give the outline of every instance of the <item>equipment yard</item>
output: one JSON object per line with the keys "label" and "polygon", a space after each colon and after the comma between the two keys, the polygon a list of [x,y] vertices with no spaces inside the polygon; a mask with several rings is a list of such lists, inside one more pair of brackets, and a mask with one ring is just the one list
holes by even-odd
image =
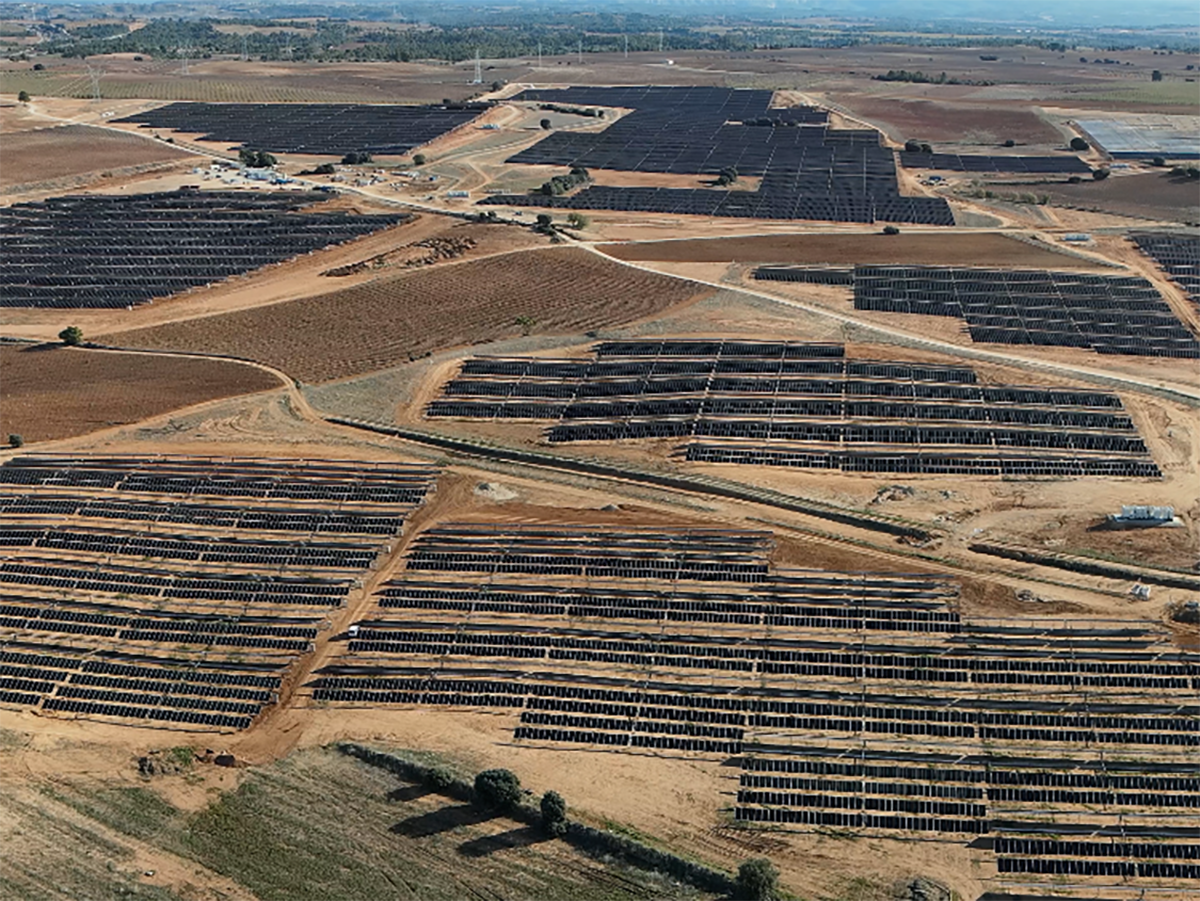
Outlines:
{"label": "equipment yard", "polygon": [[[430,36],[404,21],[221,23],[208,56],[126,51],[140,29],[97,15],[114,53],[12,55],[0,68],[0,519],[0,894],[7,898],[305,899],[458,898],[704,899],[744,895],[744,862],[769,858],[783,898],[837,901],[1186,901],[1200,882],[1200,206],[1186,156],[1155,161],[1097,146],[1078,121],[1179,122],[1200,112],[1185,90],[1197,53],[1130,48],[1111,64],[1037,46],[858,45],[746,50],[599,49],[442,62],[403,49]],[[520,777],[516,799],[490,808],[476,774],[502,768]],[[60,39],[53,23],[19,20],[24,49]],[[391,61],[347,58],[387,38]],[[550,828],[548,791],[566,799],[566,820]],[[331,59],[302,61],[317,34]]]}

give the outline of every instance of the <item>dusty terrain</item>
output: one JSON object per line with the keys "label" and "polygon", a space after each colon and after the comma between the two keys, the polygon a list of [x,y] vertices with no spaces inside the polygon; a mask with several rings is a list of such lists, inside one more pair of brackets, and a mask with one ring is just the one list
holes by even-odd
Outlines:
{"label": "dusty terrain", "polygon": [[[490,766],[510,767],[532,791],[562,791],[575,817],[731,871],[747,857],[770,856],[794,896],[825,901],[878,901],[919,874],[943,883],[967,901],[999,887],[991,853],[955,840],[902,840],[826,829],[759,832],[730,825],[738,769],[711,755],[514,742],[517,713],[478,708],[356,707],[314,701],[306,681],[346,654],[345,627],[379,611],[369,589],[398,572],[410,539],[428,526],[459,521],[770,529],[775,566],[948,574],[960,581],[956,610],[981,622],[1157,626],[1193,591],[1156,585],[1148,601],[1130,595],[1134,577],[1097,576],[983,556],[969,546],[982,540],[1107,561],[1136,574],[1157,567],[1192,574],[1200,551],[1200,374],[1195,361],[1101,356],[1079,350],[972,344],[957,319],[858,312],[842,288],[751,281],[753,263],[924,263],[1142,273],[1172,291],[1121,235],[1145,216],[1194,214],[1195,201],[1163,174],[1115,175],[1105,182],[1010,189],[1051,192],[1050,206],[963,199],[988,230],[908,228],[886,237],[875,227],[602,213],[570,240],[622,243],[554,247],[527,228],[459,222],[436,213],[447,189],[531,188],[557,169],[505,166],[504,158],[541,137],[536,113],[500,108],[497,131],[463,131],[438,142],[427,171],[440,179],[411,186],[339,184],[338,208],[378,211],[408,201],[417,218],[383,233],[133,311],[3,310],[0,332],[49,340],[66,324],[105,344],[242,356],[281,371],[214,359],[61,349],[0,347],[0,436],[18,432],[34,452],[159,453],[436,462],[444,470],[432,495],[288,677],[283,701],[241,734],[193,733],[0,708],[0,896],[77,898],[129,895],[167,900],[479,897],[700,898],[692,889],[601,863],[339,756],[326,746],[344,738],[419,752],[466,775]],[[1163,472],[1164,479],[908,477],[683,462],[669,440],[546,446],[541,423],[427,420],[422,412],[466,358],[489,353],[585,358],[597,340],[666,336],[845,342],[850,358],[971,364],[983,383],[1074,386],[1116,391]],[[1131,66],[1078,65],[1077,56],[1023,47],[984,63],[975,48],[860,47],[733,54],[681,52],[670,67],[657,54],[528,60],[496,61],[486,77],[538,83],[707,84],[788,89],[779,101],[829,100],[889,133],[986,151],[1008,137],[1032,154],[1061,146],[1069,132],[1048,105],[1196,112],[1182,76],[1193,55],[1117,54]],[[102,57],[104,104],[88,101],[90,82],[79,61],[0,64],[0,90],[30,88],[36,111],[0,104],[4,184],[10,184],[10,147],[72,136],[46,158],[83,175],[115,166],[78,138],[105,118],[169,99],[427,101],[468,96],[473,64],[319,65],[195,60],[186,79],[175,62]],[[896,517],[934,533],[924,544],[758,502],[635,481],[629,471],[689,476],[774,490],[786,496]],[[628,467],[623,479],[447,451],[322,421],[326,415],[368,419],[519,449]],[[182,747],[231,751],[242,766],[228,770],[198,763],[177,774],[144,780],[135,771],[139,755]],[[1182,528],[1123,532],[1097,529],[1107,515],[1127,503],[1174,504]],[[89,189],[126,192],[170,189],[198,178],[182,172],[114,174]],[[871,81],[868,76],[902,67],[997,84],[907,85]],[[1056,251],[1062,233],[1095,230],[1095,240],[1077,253]],[[105,131],[103,141],[151,154],[168,146]],[[1177,646],[1200,647],[1197,630],[1175,626]],[[647,175],[601,173],[612,184],[639,184]],[[1180,296],[1170,295],[1183,320],[1195,325]]]}
{"label": "dusty terrain", "polygon": [[215,352],[267,362],[306,382],[321,382],[384,368],[450,347],[490,340],[534,330],[542,334],[579,332],[641,319],[708,292],[706,288],[652,274],[629,270],[577,249],[559,248],[495,256],[477,262],[457,263],[387,279],[304,300],[104,336],[105,342],[122,346]]}
{"label": "dusty terrain", "polygon": [[132,136],[124,137],[112,131],[76,125],[52,129],[27,130],[5,135],[0,156],[0,191],[11,191],[26,183],[44,182],[71,176],[99,175],[110,170],[143,166],[147,164],[184,159],[191,156],[164,143],[154,142]]}
{"label": "dusty terrain", "polygon": [[95,351],[40,345],[18,346],[0,346],[0,381],[3,385],[3,403],[0,407],[0,433],[20,435],[27,443],[58,439],[135,422],[169,411],[217,399],[279,387],[279,379],[260,368],[226,361]]}

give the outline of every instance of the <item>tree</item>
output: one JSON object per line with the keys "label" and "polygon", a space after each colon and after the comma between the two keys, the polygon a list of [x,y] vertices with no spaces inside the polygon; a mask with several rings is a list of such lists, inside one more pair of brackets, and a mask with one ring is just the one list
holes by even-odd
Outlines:
{"label": "tree", "polygon": [[585,228],[590,224],[590,220],[584,215],[578,212],[572,212],[567,215],[567,221],[570,226],[577,229],[581,229]]}
{"label": "tree", "polygon": [[65,346],[79,346],[83,340],[83,334],[81,329],[76,326],[69,326],[58,333],[58,336]]}
{"label": "tree", "polygon": [[1092,171],[1093,180],[1100,181],[1106,179],[1110,174],[1110,170],[1106,168],[1099,168]]}
{"label": "tree", "polygon": [[244,148],[239,150],[239,159],[242,164],[250,168],[270,168],[277,165],[277,159],[270,153],[263,151],[257,151]]}
{"label": "tree", "polygon": [[1158,70],[1153,70],[1151,77],[1152,82],[1161,82],[1163,79],[1162,71]]}
{"label": "tree", "polygon": [[494,92],[500,91],[504,87],[504,82],[500,81],[493,81],[491,84],[491,91]]}
{"label": "tree", "polygon": [[883,234],[888,235],[896,235],[900,233],[900,229],[894,225],[886,225],[883,229]]}
{"label": "tree", "polygon": [[1071,139],[1069,146],[1071,150],[1079,152],[1086,151],[1089,149],[1089,145],[1087,141],[1080,137],[1075,137]]}
{"label": "tree", "polygon": [[8,436],[8,442],[10,447],[15,448],[21,448],[24,444],[24,439],[20,434],[10,433]]}
{"label": "tree", "polygon": [[22,90],[18,94],[18,98],[17,98],[20,103],[28,103],[31,101],[31,97],[27,91]]}
{"label": "tree", "polygon": [[1166,167],[1166,160],[1162,156],[1153,158],[1152,163],[1155,167]]}
{"label": "tree", "polygon": [[436,790],[443,791],[452,785],[455,780],[454,774],[444,767],[437,766],[432,768],[428,771],[427,782]]}
{"label": "tree", "polygon": [[547,118],[540,119],[540,127],[544,130],[551,130],[551,120]]}
{"label": "tree", "polygon": [[567,827],[566,811],[567,807],[565,800],[556,791],[550,790],[543,795],[540,803],[543,829],[550,835],[561,836],[566,833]]}
{"label": "tree", "polygon": [[1007,139],[1003,142],[1003,146],[1011,148],[1015,146],[1015,141],[1012,139]]}
{"label": "tree", "polygon": [[718,177],[716,181],[716,185],[723,186],[729,185],[737,181],[738,177],[738,173],[736,167],[732,166],[728,166],[719,170]]}
{"label": "tree", "polygon": [[499,811],[508,811],[520,801],[522,794],[518,777],[507,769],[490,769],[479,773],[475,780],[475,790],[481,805]]}
{"label": "tree", "polygon": [[552,223],[552,218],[549,214],[539,213],[536,217],[536,224],[540,227],[549,227]]}
{"label": "tree", "polygon": [[313,170],[313,174],[322,175],[330,175],[335,174],[336,170],[333,163],[324,163],[319,165]]}
{"label": "tree", "polygon": [[743,901],[770,901],[775,895],[777,887],[778,871],[768,859],[760,858],[744,862],[739,868],[736,883],[736,896]]}
{"label": "tree", "polygon": [[364,151],[347,153],[342,160],[343,164],[351,165],[371,163],[373,159],[372,155],[368,152]]}
{"label": "tree", "polygon": [[922,143],[920,146],[920,152],[929,154],[933,152],[933,149],[931,145],[927,143]]}
{"label": "tree", "polygon": [[904,149],[908,152],[920,152],[921,148],[920,142],[910,139],[906,141]]}
{"label": "tree", "polygon": [[413,156],[413,165],[418,166],[423,166],[426,162],[426,158],[424,154],[418,153]]}

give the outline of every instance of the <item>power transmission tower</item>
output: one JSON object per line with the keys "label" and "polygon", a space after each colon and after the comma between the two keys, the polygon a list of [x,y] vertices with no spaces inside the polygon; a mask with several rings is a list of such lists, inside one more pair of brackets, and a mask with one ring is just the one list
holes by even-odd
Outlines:
{"label": "power transmission tower", "polygon": [[582,41],[583,40],[579,39],[578,44],[578,62],[582,65]]}
{"label": "power transmission tower", "polygon": [[628,58],[629,48],[629,42],[628,35],[624,35],[624,56],[626,60]]}
{"label": "power transmission tower", "polygon": [[483,80],[482,77],[482,72],[480,54],[479,50],[477,48],[475,60],[475,74],[473,84],[481,84]]}
{"label": "power transmission tower", "polygon": [[248,35],[244,33],[242,35],[242,61],[248,61]]}
{"label": "power transmission tower", "polygon": [[185,76],[189,74],[189,64],[190,46],[185,44],[181,50],[181,65],[180,74]]}
{"label": "power transmission tower", "polygon": [[664,50],[664,32],[660,28],[659,41],[659,49],[658,47],[660,53]]}
{"label": "power transmission tower", "polygon": [[101,70],[95,69],[87,65],[87,71],[91,81],[92,89],[92,101],[101,101],[101,96],[99,82],[100,75],[102,74]]}
{"label": "power transmission tower", "polygon": [[538,68],[541,69],[542,67],[542,45],[540,41],[538,43]]}

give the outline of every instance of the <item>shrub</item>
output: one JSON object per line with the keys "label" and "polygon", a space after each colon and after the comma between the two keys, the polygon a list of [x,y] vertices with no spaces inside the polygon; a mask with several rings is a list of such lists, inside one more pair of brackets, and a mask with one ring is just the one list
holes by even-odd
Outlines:
{"label": "shrub", "polygon": [[551,130],[551,120],[547,118],[540,119],[540,127],[544,130]]}
{"label": "shrub", "polygon": [[920,152],[921,148],[921,144],[917,141],[910,139],[906,141],[904,149],[909,152]]}
{"label": "shrub", "polygon": [[543,795],[540,806],[541,810],[543,828],[549,835],[560,836],[566,833],[567,825],[566,815],[567,807],[565,800],[556,791],[550,790]]}
{"label": "shrub", "polygon": [[45,68],[44,64],[40,63],[35,63],[32,67],[34,71],[43,71]]}
{"label": "shrub", "polygon": [[1163,79],[1162,71],[1158,70],[1153,70],[1151,77],[1152,82],[1161,82]]}
{"label": "shrub", "polygon": [[590,223],[588,217],[578,212],[570,212],[567,217],[567,221],[570,226],[577,229],[582,229],[587,227]]}
{"label": "shrub", "polygon": [[58,336],[65,346],[79,346],[83,340],[83,334],[81,329],[76,326],[68,326],[58,333]]}
{"label": "shrub", "polygon": [[20,434],[10,433],[8,436],[8,443],[10,447],[15,448],[23,447],[24,443],[24,439]]}
{"label": "shrub", "polygon": [[1082,178],[1077,175],[1073,175],[1068,178],[1068,183],[1077,184],[1082,182]]}
{"label": "shrub", "polygon": [[743,901],[768,901],[775,896],[777,886],[778,872],[771,862],[763,857],[744,862],[739,868],[736,884],[736,896]]}
{"label": "shrub", "polygon": [[491,769],[479,773],[475,780],[475,790],[481,805],[499,811],[508,811],[520,801],[522,794],[518,777],[507,769]]}
{"label": "shrub", "polygon": [[1153,158],[1152,163],[1155,167],[1166,167],[1166,161],[1162,156]]}
{"label": "shrub", "polygon": [[430,786],[439,791],[442,791],[451,786],[455,780],[454,774],[444,767],[433,767],[428,772],[427,780]]}
{"label": "shrub", "polygon": [[888,235],[897,235],[900,233],[900,229],[894,225],[886,225],[883,229],[883,234]]}
{"label": "shrub", "polygon": [[504,82],[498,81],[493,81],[491,84],[490,89],[492,92],[496,92],[502,89],[504,85]]}
{"label": "shrub", "polygon": [[412,161],[414,166],[423,166],[426,162],[426,158],[424,154],[419,153],[414,155]]}
{"label": "shrub", "polygon": [[1087,141],[1080,137],[1075,137],[1071,139],[1069,146],[1073,151],[1085,151],[1089,149],[1089,145]]}
{"label": "shrub", "polygon": [[932,153],[934,148],[928,143],[922,143],[920,146],[920,151],[923,153]]}
{"label": "shrub", "polygon": [[31,97],[27,91],[22,90],[18,94],[18,98],[17,98],[20,103],[28,103],[31,101]]}
{"label": "shrub", "polygon": [[1110,174],[1110,170],[1106,168],[1100,168],[1093,170],[1092,175],[1094,180],[1098,181],[1106,179]]}
{"label": "shrub", "polygon": [[1015,146],[1015,141],[1012,139],[1007,139],[1003,142],[1003,146],[1011,148]]}

